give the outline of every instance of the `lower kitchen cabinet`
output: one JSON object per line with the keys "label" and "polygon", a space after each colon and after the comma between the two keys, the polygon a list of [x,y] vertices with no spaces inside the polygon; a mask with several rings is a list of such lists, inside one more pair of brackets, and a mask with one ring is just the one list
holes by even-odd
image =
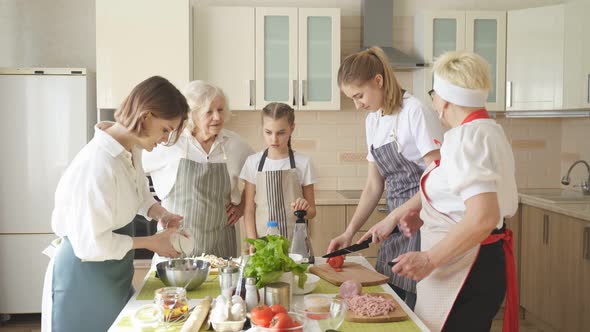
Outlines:
{"label": "lower kitchen cabinet", "polygon": [[590,295],[588,291],[590,263],[587,258],[589,237],[588,232],[589,222],[523,204],[522,215],[521,280],[520,289],[521,305],[525,310],[525,319],[527,313],[558,331],[590,331],[588,299]]}
{"label": "lower kitchen cabinet", "polygon": [[321,256],[326,253],[331,239],[343,233],[346,226],[346,209],[344,205],[325,205],[325,206],[316,206],[316,217],[308,223],[309,227],[309,233],[311,240],[312,247],[314,251],[315,256]]}

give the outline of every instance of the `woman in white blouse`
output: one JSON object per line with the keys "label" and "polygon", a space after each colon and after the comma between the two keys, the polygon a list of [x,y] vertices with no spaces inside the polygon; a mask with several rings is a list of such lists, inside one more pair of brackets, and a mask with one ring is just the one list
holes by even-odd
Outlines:
{"label": "woman in white blouse", "polygon": [[[451,129],[445,133],[440,159],[429,166],[422,177],[420,193],[400,207],[385,220],[370,229],[369,234],[386,234],[401,220],[403,232],[410,235],[419,225],[422,237],[421,251],[404,254],[395,259],[394,272],[418,280],[416,313],[432,331],[488,331],[506,293],[507,299],[503,331],[518,331],[518,306],[511,231],[504,226],[503,218],[512,216],[516,211],[518,202],[513,155],[510,144],[501,126],[489,117],[484,107],[491,84],[489,65],[480,56],[470,52],[450,52],[442,55],[434,64],[434,86],[430,94],[441,121]],[[418,217],[414,209],[421,209]]]}
{"label": "woman in white blouse", "polygon": [[253,151],[235,132],[222,128],[231,115],[225,96],[221,89],[203,81],[192,81],[184,88],[183,93],[187,99],[191,111],[189,117],[187,127],[181,134],[177,144],[169,147],[161,146],[143,155],[143,163],[145,172],[151,175],[156,193],[162,201],[162,205],[171,211],[184,217],[183,228],[193,236],[195,246],[192,255],[211,254],[222,257],[237,257],[237,250],[235,224],[243,214],[244,201],[239,188],[239,173],[247,157]]}
{"label": "woman in white blouse", "polygon": [[[115,114],[116,122],[101,122],[96,125],[94,138],[78,153],[61,178],[55,194],[55,205],[52,217],[52,227],[55,233],[63,238],[48,267],[44,289],[42,331],[70,332],[89,331],[104,332],[109,328],[133,292],[132,284],[133,270],[133,249],[145,248],[166,256],[178,256],[170,241],[170,236],[180,224],[182,217],[169,213],[156,202],[150,193],[141,162],[142,149],[150,151],[160,143],[175,143],[175,133],[181,130],[188,113],[188,105],[183,95],[165,78],[154,76],[142,82],[134,88]],[[149,237],[132,237],[132,221],[137,213],[157,220],[169,227],[166,231]]]}

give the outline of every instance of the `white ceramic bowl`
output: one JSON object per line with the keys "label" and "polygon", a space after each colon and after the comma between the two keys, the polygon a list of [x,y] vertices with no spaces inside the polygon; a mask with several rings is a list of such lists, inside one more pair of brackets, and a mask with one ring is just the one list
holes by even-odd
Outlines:
{"label": "white ceramic bowl", "polygon": [[303,260],[303,256],[300,254],[290,253],[289,256],[296,264],[301,264]]}
{"label": "white ceramic bowl", "polygon": [[307,294],[313,291],[316,287],[320,279],[317,275],[309,273],[306,273],[307,277],[307,279],[303,289],[299,288],[298,285],[298,276],[294,275],[293,292],[293,294],[300,295]]}
{"label": "white ceramic bowl", "polygon": [[246,319],[244,317],[244,319],[237,321],[233,321],[215,322],[211,321],[214,330],[218,332],[236,332],[241,331],[245,323]]}

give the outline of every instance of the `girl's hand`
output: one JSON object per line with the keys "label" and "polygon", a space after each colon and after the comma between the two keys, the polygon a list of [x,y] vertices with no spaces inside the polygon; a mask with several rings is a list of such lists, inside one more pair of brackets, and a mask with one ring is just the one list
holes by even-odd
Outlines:
{"label": "girl's hand", "polygon": [[384,219],[370,228],[357,242],[358,243],[362,242],[367,239],[372,237],[372,243],[378,243],[383,241],[387,239],[394,230],[395,225],[393,225],[385,219]]}
{"label": "girl's hand", "polygon": [[420,218],[420,210],[414,209],[408,211],[400,218],[399,227],[403,234],[407,237],[412,237],[420,228],[423,224],[423,222]]}
{"label": "girl's hand", "polygon": [[183,217],[166,211],[162,215],[158,220],[159,223],[162,228],[167,229],[169,228],[176,229],[180,228]]}
{"label": "girl's hand", "polygon": [[226,207],[227,221],[226,226],[230,226],[236,223],[239,219],[239,218],[243,216],[243,211],[240,205],[235,205],[231,203],[229,203]]}
{"label": "girl's hand", "polygon": [[420,281],[426,277],[434,270],[435,266],[431,263],[427,252],[409,252],[399,256],[393,260],[396,264],[392,268],[392,272],[397,274],[403,276],[410,278],[416,281]]}
{"label": "girl's hand", "polygon": [[292,210],[294,211],[303,210],[307,211],[310,207],[310,206],[306,199],[299,197],[301,198],[297,198],[294,202],[291,203]]}
{"label": "girl's hand", "polygon": [[150,247],[148,248],[159,255],[159,256],[176,258],[180,256],[180,253],[175,250],[172,244],[170,239],[171,235],[175,233],[176,229],[172,228],[168,228],[164,230],[151,236]]}

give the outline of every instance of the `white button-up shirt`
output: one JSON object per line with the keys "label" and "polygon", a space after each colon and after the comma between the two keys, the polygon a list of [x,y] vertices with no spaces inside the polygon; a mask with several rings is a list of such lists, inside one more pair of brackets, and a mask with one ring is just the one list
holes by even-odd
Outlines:
{"label": "white button-up shirt", "polygon": [[241,201],[241,193],[238,185],[240,172],[248,156],[254,152],[248,144],[244,142],[238,134],[232,131],[226,129],[222,129],[215,139],[215,140],[208,154],[198,141],[191,133],[188,129],[184,129],[177,143],[172,146],[158,146],[151,152],[147,152],[143,154],[143,165],[145,172],[151,176],[153,181],[155,192],[160,199],[165,199],[170,192],[176,180],[179,163],[181,158],[185,158],[200,163],[225,163],[229,174],[231,187],[231,202],[238,205]]}
{"label": "white button-up shirt", "polygon": [[116,259],[122,259],[132,247],[133,242],[130,236],[113,233],[113,231],[125,226],[131,222],[136,214],[146,216],[149,209],[153,204],[157,203],[149,191],[147,180],[141,164],[141,149],[135,147],[130,153],[117,141],[103,130],[114,124],[102,122],[95,127],[95,136],[77,155],[67,169],[60,180],[55,193],[55,205],[52,216],[52,229],[59,236],[67,236],[77,257],[87,261],[100,261]]}

